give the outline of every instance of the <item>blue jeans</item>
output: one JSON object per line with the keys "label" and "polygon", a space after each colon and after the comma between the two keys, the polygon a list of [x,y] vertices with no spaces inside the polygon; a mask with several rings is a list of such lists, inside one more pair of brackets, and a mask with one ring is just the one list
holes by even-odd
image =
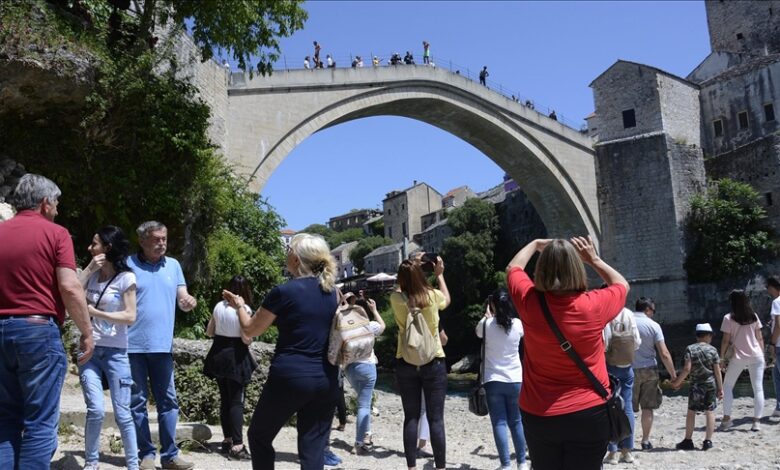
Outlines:
{"label": "blue jeans", "polygon": [[98,464],[99,456],[100,436],[104,415],[104,395],[101,380],[101,373],[105,374],[108,381],[116,423],[120,431],[124,447],[127,466],[129,470],[136,470],[138,466],[138,453],[135,424],[130,410],[131,392],[133,383],[126,349],[96,346],[93,356],[87,363],[79,367],[80,379],[87,409],[85,428],[85,462]]}
{"label": "blue jeans", "polygon": [[354,363],[348,365],[345,371],[348,380],[357,393],[357,404],[356,437],[355,441],[356,445],[362,444],[366,433],[370,431],[371,417],[371,406],[372,396],[377,377],[376,365],[367,363]]}
{"label": "blue jeans", "polygon": [[775,394],[776,398],[776,406],[775,410],[780,410],[780,347],[776,347],[775,352],[775,359],[773,368],[772,373],[774,385]]}
{"label": "blue jeans", "polygon": [[624,403],[624,409],[630,423],[631,430],[631,434],[619,443],[610,442],[608,445],[609,452],[615,452],[618,448],[628,450],[633,450],[633,445],[635,421],[632,398],[634,381],[634,372],[632,367],[619,367],[608,365],[607,367],[608,373],[614,376],[618,381],[620,388],[620,394]]}
{"label": "blue jeans", "polygon": [[151,438],[147,408],[149,384],[156,403],[158,416],[158,425],[161,449],[161,463],[167,463],[173,460],[178,454],[175,438],[179,407],[176,396],[173,371],[173,361],[171,353],[130,353],[129,355],[133,383],[131,398],[131,410],[136,429],[139,455],[141,459],[148,457],[154,458],[156,450]]}
{"label": "blue jeans", "polygon": [[62,343],[58,326],[53,319],[1,319],[0,324],[0,469],[49,470],[51,459],[57,447],[57,438],[60,398],[67,365],[66,356]]}
{"label": "blue jeans", "polygon": [[510,465],[510,455],[507,434],[507,426],[510,431],[515,449],[517,462],[522,464],[525,460],[525,440],[518,401],[521,388],[521,382],[511,383],[491,381],[484,384],[493,433],[501,465],[505,467]]}

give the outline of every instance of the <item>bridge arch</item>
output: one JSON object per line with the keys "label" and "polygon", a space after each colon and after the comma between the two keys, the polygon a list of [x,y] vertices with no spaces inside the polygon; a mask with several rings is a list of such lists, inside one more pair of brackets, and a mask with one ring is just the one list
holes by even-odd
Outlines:
{"label": "bridge arch", "polygon": [[584,135],[452,73],[423,67],[411,67],[414,76],[402,75],[405,68],[386,67],[366,70],[352,69],[329,71],[289,71],[266,78],[259,78],[234,86],[229,92],[229,111],[227,133],[227,153],[229,158],[250,181],[251,187],[259,191],[273,172],[297,145],[316,132],[345,122],[368,117],[389,115],[411,118],[437,127],[473,145],[505,171],[518,183],[538,212],[552,237],[586,233],[599,238],[598,212],[595,202],[595,173],[590,142]]}

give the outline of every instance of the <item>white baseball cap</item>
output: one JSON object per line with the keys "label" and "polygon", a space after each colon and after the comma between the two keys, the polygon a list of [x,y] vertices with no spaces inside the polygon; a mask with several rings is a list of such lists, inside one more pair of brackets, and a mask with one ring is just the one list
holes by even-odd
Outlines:
{"label": "white baseball cap", "polygon": [[697,333],[701,332],[705,332],[712,333],[713,331],[711,325],[708,323],[701,323],[696,325],[696,331]]}

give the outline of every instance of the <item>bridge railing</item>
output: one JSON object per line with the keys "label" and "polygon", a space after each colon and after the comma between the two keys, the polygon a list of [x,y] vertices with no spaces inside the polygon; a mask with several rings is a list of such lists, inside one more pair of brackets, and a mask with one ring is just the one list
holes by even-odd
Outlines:
{"label": "bridge railing", "polygon": [[[555,109],[535,101],[518,90],[493,80],[488,76],[486,80],[486,87],[505,97],[531,109],[544,116],[550,117]],[[375,56],[380,60],[379,67],[391,66],[390,59],[393,54],[369,52],[365,54],[330,55],[337,68],[350,68],[353,61],[358,57],[362,58],[364,68],[373,67],[372,60]],[[481,67],[474,69],[456,63],[450,60],[432,57],[430,62],[437,68],[442,68],[471,80],[478,82]],[[274,70],[287,70],[304,69],[304,58],[293,60],[283,55],[274,65]],[[587,133],[587,125],[583,119],[573,119],[556,112],[557,121],[578,132]],[[415,66],[426,66],[421,55],[415,57]],[[323,63],[323,67],[327,68],[326,54],[321,54],[320,59]],[[313,54],[309,59],[310,68],[314,69]],[[401,63],[398,67],[410,66],[409,65]],[[405,54],[401,54],[402,59]]]}

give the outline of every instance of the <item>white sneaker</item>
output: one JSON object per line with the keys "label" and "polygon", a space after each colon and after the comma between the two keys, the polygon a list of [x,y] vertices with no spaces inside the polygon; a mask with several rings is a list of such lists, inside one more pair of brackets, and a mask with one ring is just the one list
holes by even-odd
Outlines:
{"label": "white sneaker", "polygon": [[622,450],[621,452],[621,456],[620,460],[626,463],[633,463],[635,459],[634,458],[632,454],[629,450]]}
{"label": "white sneaker", "polygon": [[617,465],[619,462],[618,452],[609,452],[605,460],[604,459],[604,463],[612,465]]}
{"label": "white sneaker", "polygon": [[729,429],[733,426],[733,424],[732,420],[729,420],[725,421],[721,421],[721,422],[718,428],[719,431],[725,431]]}
{"label": "white sneaker", "polygon": [[84,467],[83,466],[83,470],[99,470],[99,464],[96,462],[92,463],[86,463]]}
{"label": "white sneaker", "polygon": [[525,461],[526,462],[519,463],[517,467],[517,470],[530,470],[530,466],[529,462]]}
{"label": "white sneaker", "polygon": [[780,409],[775,409],[772,414],[772,417],[780,417]]}
{"label": "white sneaker", "polygon": [[754,421],[751,428],[751,431],[757,432],[760,431],[760,424],[758,421]]}

